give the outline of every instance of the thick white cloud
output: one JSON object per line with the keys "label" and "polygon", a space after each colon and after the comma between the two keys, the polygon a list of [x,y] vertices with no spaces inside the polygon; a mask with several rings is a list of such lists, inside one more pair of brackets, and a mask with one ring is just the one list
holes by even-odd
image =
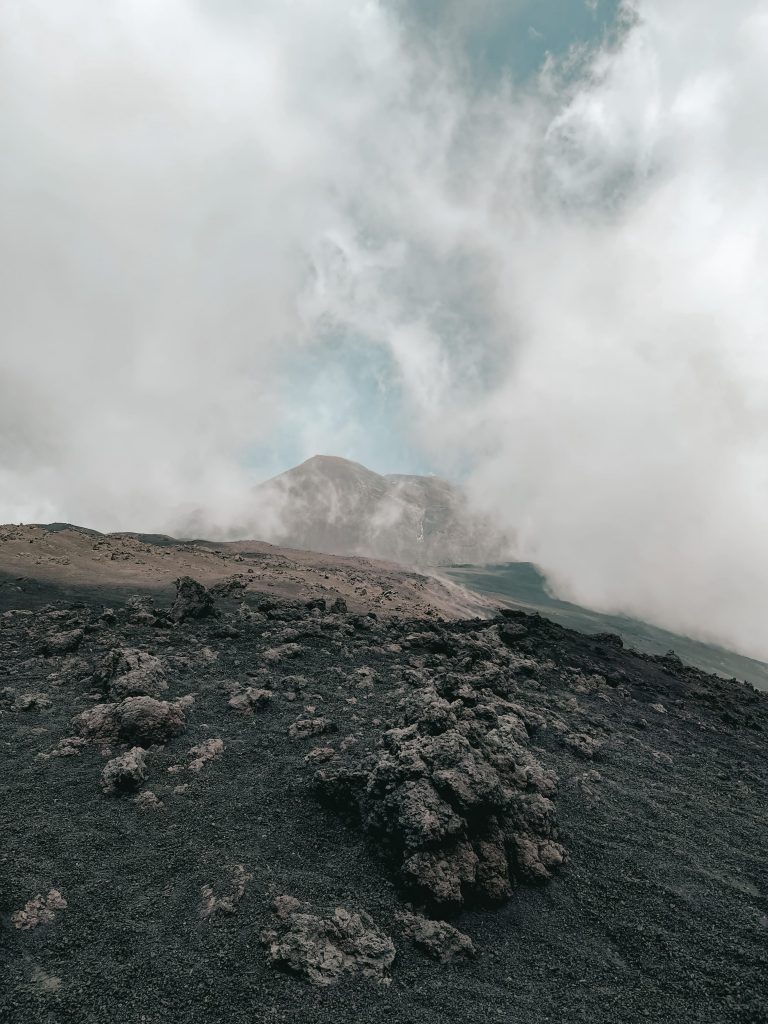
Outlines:
{"label": "thick white cloud", "polygon": [[565,596],[601,608],[622,610],[768,658],[768,541],[764,524],[768,482],[767,215],[768,12],[762,0],[634,0],[621,38],[600,52],[552,62],[536,82],[516,92],[498,80],[483,90],[454,64],[456,21],[444,50],[436,33],[424,42],[383,4],[301,0],[254,5],[194,0],[9,0],[0,11],[0,140],[2,371],[0,378],[0,519],[71,519],[106,528],[172,529],[193,506],[215,524],[242,522],[250,499],[243,453],[287,425],[311,442],[313,420],[322,425],[324,443],[338,418],[322,406],[282,408],[280,377],[334,330],[389,353],[415,436],[439,465],[471,465],[472,494],[521,538],[521,556],[537,559]]}

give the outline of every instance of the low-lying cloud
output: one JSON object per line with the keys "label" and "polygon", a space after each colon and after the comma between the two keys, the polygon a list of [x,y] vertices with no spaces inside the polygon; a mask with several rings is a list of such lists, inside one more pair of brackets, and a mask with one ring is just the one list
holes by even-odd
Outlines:
{"label": "low-lying cloud", "polygon": [[172,529],[196,508],[220,525],[243,522],[251,500],[253,450],[272,444],[285,424],[312,442],[312,425],[336,423],[320,405],[306,409],[288,383],[293,369],[333,338],[386,357],[399,417],[436,470],[465,470],[473,500],[519,538],[521,557],[537,561],[561,595],[598,608],[620,610],[768,658],[768,542],[764,525],[768,481],[767,214],[768,14],[761,0],[639,0],[625,5],[621,28],[603,46],[554,59],[526,86],[478,80],[465,66],[455,27],[426,37],[403,3],[277,2],[106,0],[8,0],[0,13],[0,133],[6,158],[0,165],[0,306],[3,328],[0,386],[0,520],[68,519],[101,528]]}

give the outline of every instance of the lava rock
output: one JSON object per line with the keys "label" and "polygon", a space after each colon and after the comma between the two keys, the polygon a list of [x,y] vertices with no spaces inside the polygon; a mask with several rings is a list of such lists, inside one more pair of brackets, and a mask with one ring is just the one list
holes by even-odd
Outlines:
{"label": "lava rock", "polygon": [[76,732],[88,740],[104,739],[121,740],[145,747],[155,744],[161,744],[184,731],[186,727],[185,701],[167,702],[144,696],[127,698],[119,703],[96,705],[72,719]]}
{"label": "lava rock", "polygon": [[80,646],[83,641],[85,634],[83,629],[78,628],[69,631],[61,632],[50,635],[43,640],[42,650],[45,655],[50,656],[62,655],[70,653],[74,651]]}
{"label": "lava rock", "polygon": [[58,889],[52,888],[46,896],[39,894],[27,902],[22,909],[13,913],[11,919],[14,927],[20,930],[29,930],[37,927],[42,924],[52,923],[58,912],[67,908],[67,901]]}
{"label": "lava rock", "polygon": [[112,698],[117,700],[132,696],[148,696],[158,698],[168,687],[162,662],[158,657],[132,648],[115,648],[108,652],[94,675],[94,681],[106,688]]}
{"label": "lava rock", "polygon": [[291,897],[279,897],[273,904],[277,920],[276,928],[262,933],[261,941],[268,949],[268,954],[272,963],[300,976],[315,985],[324,987],[337,984],[346,976],[359,973],[379,984],[389,984],[389,970],[395,958],[395,948],[391,938],[379,930],[367,914],[353,912],[338,906],[330,917],[320,917],[303,911],[300,902]]}
{"label": "lava rock", "polygon": [[510,897],[514,881],[545,881],[565,859],[565,849],[558,843],[554,804],[555,780],[526,749],[527,732],[521,719],[503,699],[465,690],[463,699],[450,702],[428,685],[404,700],[401,726],[384,732],[378,751],[352,767],[340,761],[319,769],[314,775],[314,790],[321,801],[357,820],[391,852],[401,880],[430,905],[454,910],[467,903],[497,904]]}
{"label": "lava rock", "polygon": [[263,710],[269,706],[273,699],[273,695],[271,691],[260,688],[248,687],[238,691],[228,700],[228,706],[239,713],[245,715],[250,715],[259,710]]}
{"label": "lava rock", "polygon": [[111,795],[120,794],[137,790],[146,779],[146,755],[144,750],[137,746],[107,762],[102,772],[101,783],[104,792]]}
{"label": "lava rock", "polygon": [[469,937],[445,921],[431,920],[422,916],[404,912],[397,915],[406,936],[412,939],[415,945],[439,962],[450,962],[459,958],[470,958],[476,955],[475,946]]}
{"label": "lava rock", "polygon": [[203,585],[190,577],[186,576],[175,580],[176,592],[176,597],[170,612],[171,619],[175,622],[182,622],[188,619],[198,619],[216,615],[216,611],[213,596]]}
{"label": "lava rock", "polygon": [[288,731],[289,738],[306,738],[331,732],[336,731],[336,725],[327,718],[322,716],[316,717],[301,717],[289,726]]}

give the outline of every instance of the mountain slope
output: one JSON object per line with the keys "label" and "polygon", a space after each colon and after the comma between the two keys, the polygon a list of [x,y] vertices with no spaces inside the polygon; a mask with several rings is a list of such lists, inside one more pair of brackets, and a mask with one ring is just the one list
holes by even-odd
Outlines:
{"label": "mountain slope", "polygon": [[437,477],[377,474],[357,463],[333,456],[317,456],[255,488],[255,501],[259,536],[275,544],[330,553],[362,555],[413,564],[435,564],[455,562],[482,563],[507,554],[510,545],[486,520],[473,513],[464,494],[455,486]]}
{"label": "mountain slope", "polygon": [[[104,591],[81,585],[41,606],[22,591],[0,617],[0,741],[6,799],[0,802],[0,1020],[9,1024],[361,1024],[552,1024],[757,1024],[768,1019],[765,865],[768,848],[768,696],[665,659],[628,652],[615,635],[584,636],[522,612],[463,622],[363,615],[317,601],[314,587],[285,600],[259,591],[260,577],[209,604],[192,581],[180,581],[177,599],[143,593],[104,605]],[[527,874],[543,836],[554,828],[568,859],[534,886]],[[426,906],[422,929],[459,929],[446,956],[413,935],[413,905]],[[488,906],[477,883],[510,879]],[[465,890],[441,892],[460,868]],[[445,894],[456,906],[431,905]]]}

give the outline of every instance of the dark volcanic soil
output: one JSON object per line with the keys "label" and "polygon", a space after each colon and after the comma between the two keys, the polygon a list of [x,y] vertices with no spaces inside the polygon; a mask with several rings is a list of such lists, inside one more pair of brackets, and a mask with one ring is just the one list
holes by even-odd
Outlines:
{"label": "dark volcanic soil", "polygon": [[[217,615],[194,619],[195,593],[169,617],[142,601],[103,616],[102,596],[82,588],[75,603],[40,584],[31,600],[6,589],[0,617],[0,748],[3,758],[0,871],[0,1019],[9,1024],[238,1024],[242,1022],[544,1022],[760,1022],[768,1020],[768,800],[768,698],[744,684],[712,677],[668,659],[632,654],[613,636],[584,636],[519,612],[490,621],[378,620],[251,593],[218,598]],[[514,892],[501,906],[472,905],[477,889],[464,887],[468,906],[440,909],[471,941],[478,955],[439,963],[416,946],[401,911],[425,895],[403,888],[400,852],[353,814],[357,801],[389,799],[373,789],[333,808],[320,804],[313,781],[318,771],[344,769],[359,780],[393,747],[392,726],[409,726],[421,750],[461,731],[487,775],[488,729],[503,720],[522,733],[516,759],[558,776],[554,805],[568,861],[541,885],[528,884],[510,858]],[[278,954],[294,941],[298,919],[308,935],[367,934],[367,970],[344,973],[340,983],[322,988],[283,968]],[[461,817],[471,845],[508,794],[456,796],[461,783],[448,770],[435,785]],[[157,700],[173,702],[158,735],[137,712],[136,695],[155,691]],[[271,910],[275,896],[301,900],[305,916],[284,901],[282,919]],[[98,732],[93,709],[101,702],[114,706]],[[416,724],[414,705],[438,708],[428,723]],[[131,751],[127,762],[101,775],[109,761]],[[356,917],[329,918],[339,906]]]}

